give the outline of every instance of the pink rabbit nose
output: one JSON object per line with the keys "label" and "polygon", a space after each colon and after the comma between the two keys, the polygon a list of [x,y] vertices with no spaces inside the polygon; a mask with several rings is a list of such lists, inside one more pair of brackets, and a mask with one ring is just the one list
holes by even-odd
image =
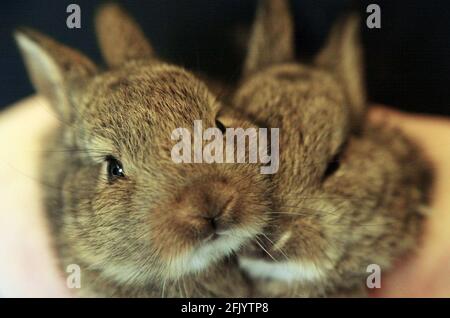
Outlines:
{"label": "pink rabbit nose", "polygon": [[220,224],[219,216],[206,216],[208,217],[204,217],[204,218],[209,224],[211,228],[215,231],[217,230]]}
{"label": "pink rabbit nose", "polygon": [[223,193],[221,198],[217,200],[211,200],[211,197],[209,195],[205,195],[205,207],[207,212],[201,215],[204,219],[213,232],[220,234],[230,228],[230,220],[226,216],[230,213],[230,209],[234,209],[234,197],[232,196],[228,198],[223,198]]}
{"label": "pink rabbit nose", "polygon": [[215,237],[225,233],[228,230],[236,223],[235,210],[236,212],[239,196],[233,186],[223,179],[217,180],[203,180],[191,184],[183,189],[176,209],[178,217],[182,217],[192,228],[195,231],[199,233],[200,237],[208,238],[212,235]]}

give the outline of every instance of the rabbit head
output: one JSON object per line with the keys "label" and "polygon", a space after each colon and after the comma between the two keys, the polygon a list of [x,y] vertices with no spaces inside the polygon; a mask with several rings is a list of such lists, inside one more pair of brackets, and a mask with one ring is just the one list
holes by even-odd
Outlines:
{"label": "rabbit head", "polygon": [[272,178],[274,186],[274,211],[264,234],[257,236],[255,242],[240,255],[241,267],[255,278],[256,294],[260,296],[304,296],[331,295],[336,292],[359,290],[366,278],[367,266],[374,263],[386,270],[394,259],[414,245],[421,228],[420,205],[427,201],[426,191],[429,180],[428,167],[415,147],[399,133],[383,127],[372,127],[365,119],[365,98],[362,67],[362,52],[358,37],[359,19],[354,14],[338,20],[323,48],[310,64],[295,63],[292,21],[286,0],[267,0],[260,3],[251,36],[241,84],[235,94],[233,104],[256,122],[267,127],[280,127],[280,169]]}
{"label": "rabbit head", "polygon": [[193,134],[193,122],[200,119],[204,127],[217,127],[223,130],[223,124],[240,127],[251,124],[232,115],[225,118],[219,118],[223,105],[201,80],[183,68],[165,63],[156,56],[152,47],[134,21],[115,4],[106,4],[99,11],[95,22],[101,50],[109,68],[102,71],[84,55],[33,30],[25,29],[16,32],[15,37],[34,85],[38,92],[48,98],[61,123],[52,152],[45,158],[43,174],[54,181],[49,191],[55,202],[50,220],[64,245],[63,252],[74,262],[100,272],[104,276],[121,281],[136,282],[159,279],[176,279],[192,273],[198,273],[228,256],[262,229],[266,219],[268,185],[255,164],[217,164],[175,163],[170,156],[175,143],[170,136],[178,128],[185,128]]}

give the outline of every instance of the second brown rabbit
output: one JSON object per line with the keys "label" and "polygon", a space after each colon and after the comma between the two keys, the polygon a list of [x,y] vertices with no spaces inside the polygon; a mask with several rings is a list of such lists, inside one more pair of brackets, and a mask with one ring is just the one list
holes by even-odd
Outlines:
{"label": "second brown rabbit", "polygon": [[274,185],[274,210],[271,221],[264,234],[257,236],[253,245],[242,252],[239,259],[241,267],[254,279],[254,296],[270,297],[361,296],[366,294],[367,267],[372,264],[380,266],[382,273],[390,268],[395,260],[416,246],[421,235],[423,219],[421,210],[427,202],[431,178],[430,167],[417,147],[399,132],[382,126],[374,126],[368,123],[365,116],[366,105],[362,68],[362,53],[358,37],[359,19],[352,15],[336,23],[326,44],[311,64],[298,64],[294,60],[293,28],[287,0],[261,0],[251,36],[242,82],[234,97],[234,105],[262,126],[280,128],[280,170],[271,178]]}

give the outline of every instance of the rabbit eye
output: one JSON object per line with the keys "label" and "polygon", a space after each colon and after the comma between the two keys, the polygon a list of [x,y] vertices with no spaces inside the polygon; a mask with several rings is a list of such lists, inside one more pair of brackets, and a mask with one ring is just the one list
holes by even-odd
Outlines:
{"label": "rabbit eye", "polygon": [[325,179],[334,174],[339,168],[339,158],[340,157],[336,156],[328,163],[327,169],[326,169],[324,174],[323,177]]}
{"label": "rabbit eye", "polygon": [[222,133],[225,133],[226,132],[226,128],[223,123],[216,119],[215,124],[216,122],[216,127],[219,128]]}
{"label": "rabbit eye", "polygon": [[331,176],[339,169],[340,165],[340,153],[338,153],[338,154],[334,156],[330,162],[329,162],[327,167],[322,178],[325,179]]}
{"label": "rabbit eye", "polygon": [[108,177],[110,180],[114,180],[121,177],[124,177],[124,170],[121,162],[112,156],[108,156],[107,158],[106,156],[107,166],[107,171]]}
{"label": "rabbit eye", "polygon": [[323,176],[323,180],[331,176],[340,168],[340,164],[343,158],[345,158],[345,151],[348,146],[348,141],[345,141],[341,146],[337,153],[334,156],[329,162]]}

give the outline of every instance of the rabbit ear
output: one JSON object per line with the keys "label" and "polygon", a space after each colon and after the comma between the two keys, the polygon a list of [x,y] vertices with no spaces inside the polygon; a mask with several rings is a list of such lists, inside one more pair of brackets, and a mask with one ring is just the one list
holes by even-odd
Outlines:
{"label": "rabbit ear", "polygon": [[253,72],[274,64],[294,60],[293,21],[289,9],[289,5],[286,0],[260,0],[258,7],[249,42],[247,55],[244,67],[244,76]]}
{"label": "rabbit ear", "polygon": [[113,67],[118,66],[125,62],[133,59],[148,58],[154,55],[153,49],[140,28],[134,20],[118,5],[114,3],[107,3],[101,7],[97,13],[95,21],[97,34],[102,54],[109,66]]}
{"label": "rabbit ear", "polygon": [[339,20],[333,27],[324,47],[315,58],[316,65],[330,69],[338,78],[344,87],[346,95],[352,109],[352,118],[355,123],[359,122],[361,117],[364,114],[366,101],[364,79],[362,48],[360,41],[360,33],[359,29],[360,19],[357,14],[351,14]]}
{"label": "rabbit ear", "polygon": [[23,57],[28,72],[35,89],[41,94],[48,98],[55,110],[61,115],[63,119],[70,119],[71,109],[69,102],[69,94],[88,78],[96,73],[96,66],[87,58],[77,51],[65,46],[38,32],[30,29],[22,28],[14,32],[14,37]]}

